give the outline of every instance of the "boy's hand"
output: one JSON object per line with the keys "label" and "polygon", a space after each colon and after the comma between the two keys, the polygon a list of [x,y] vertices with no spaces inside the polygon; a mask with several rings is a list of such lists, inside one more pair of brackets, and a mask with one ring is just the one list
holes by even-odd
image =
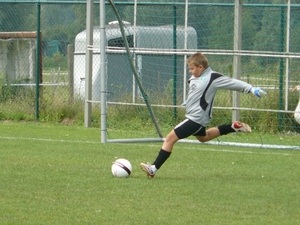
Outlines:
{"label": "boy's hand", "polygon": [[250,91],[251,91],[252,95],[253,94],[259,98],[261,98],[261,94],[262,94],[266,95],[267,93],[265,91],[258,87],[252,87]]}

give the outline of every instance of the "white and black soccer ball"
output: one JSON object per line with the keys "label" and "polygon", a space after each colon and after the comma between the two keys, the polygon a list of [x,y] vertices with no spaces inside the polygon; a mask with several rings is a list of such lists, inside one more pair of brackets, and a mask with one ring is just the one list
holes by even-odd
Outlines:
{"label": "white and black soccer ball", "polygon": [[120,158],[113,162],[112,166],[111,167],[112,174],[116,177],[129,177],[132,171],[132,166],[130,162],[126,159]]}

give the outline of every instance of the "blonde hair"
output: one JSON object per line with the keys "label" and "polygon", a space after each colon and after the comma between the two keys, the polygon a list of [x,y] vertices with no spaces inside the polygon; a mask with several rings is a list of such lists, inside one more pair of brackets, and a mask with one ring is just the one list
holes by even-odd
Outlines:
{"label": "blonde hair", "polygon": [[205,69],[210,65],[208,65],[208,61],[206,57],[202,53],[198,52],[199,53],[196,53],[192,55],[187,59],[187,63],[190,64],[195,64],[193,65],[198,66],[202,65]]}

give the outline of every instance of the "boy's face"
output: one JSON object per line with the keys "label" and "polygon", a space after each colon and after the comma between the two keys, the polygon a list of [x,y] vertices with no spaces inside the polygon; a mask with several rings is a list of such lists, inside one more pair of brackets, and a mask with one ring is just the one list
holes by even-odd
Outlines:
{"label": "boy's face", "polygon": [[192,63],[188,64],[189,69],[189,73],[193,75],[195,77],[199,77],[204,69],[204,67],[202,65],[196,66]]}

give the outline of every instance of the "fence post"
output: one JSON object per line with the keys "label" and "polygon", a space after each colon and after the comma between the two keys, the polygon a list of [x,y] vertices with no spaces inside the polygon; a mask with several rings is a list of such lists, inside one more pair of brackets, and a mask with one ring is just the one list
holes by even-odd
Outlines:
{"label": "fence post", "polygon": [[[240,51],[242,46],[241,47],[242,38],[241,34],[242,28],[242,0],[235,0],[234,22],[234,42],[233,47],[235,51]],[[238,92],[233,92],[232,107],[233,105],[232,117],[232,121],[239,120],[240,118],[240,112],[237,108],[241,107],[240,106],[240,96]],[[237,79],[240,79],[241,67],[241,56],[239,55],[234,55],[233,58],[233,77]]]}
{"label": "fence post", "polygon": [[88,46],[93,45],[93,20],[94,4],[94,0],[87,0],[87,4],[86,9],[87,10],[86,17],[86,57],[85,78],[85,100],[84,119],[84,123],[85,127],[91,127],[91,120],[92,102],[91,104],[92,96],[92,70],[93,52],[92,50],[88,50]]}
{"label": "fence post", "polygon": [[69,101],[70,103],[73,102],[74,88],[74,55],[73,53],[74,49],[72,44],[69,44],[67,47],[68,66],[68,70],[69,86]]}
{"label": "fence post", "polygon": [[39,2],[37,5],[37,37],[36,60],[36,95],[35,108],[36,114],[35,118],[37,122],[39,119],[39,94],[40,90],[39,87],[41,76],[41,68],[42,68],[40,64],[42,59],[41,52],[41,41],[40,24],[41,8],[41,4]]}

